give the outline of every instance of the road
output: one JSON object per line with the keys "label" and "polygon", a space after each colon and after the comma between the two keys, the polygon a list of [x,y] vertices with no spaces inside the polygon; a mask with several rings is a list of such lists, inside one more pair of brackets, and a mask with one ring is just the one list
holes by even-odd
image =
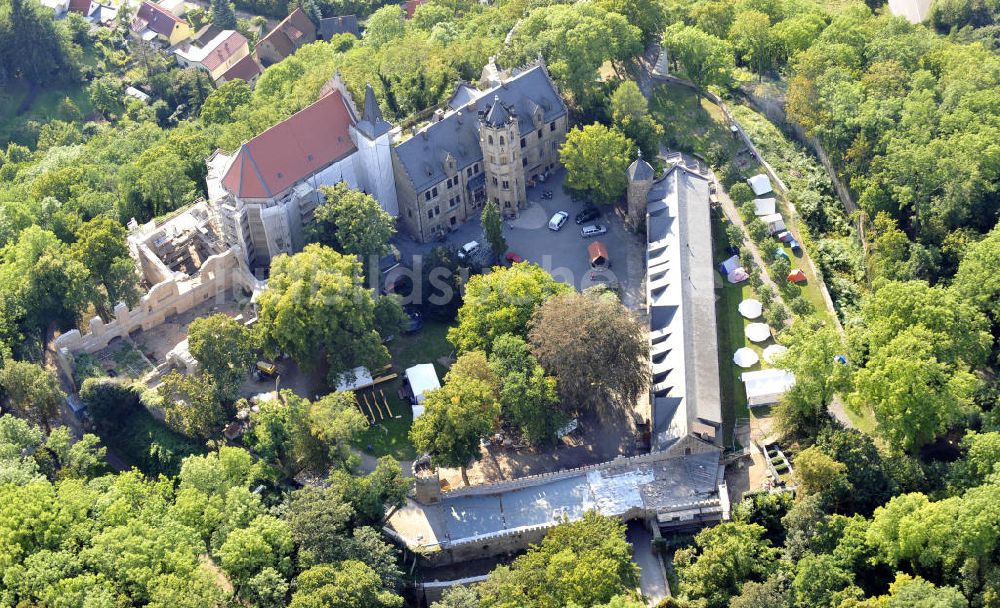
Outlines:
{"label": "road", "polygon": [[632,559],[640,569],[640,590],[650,606],[655,606],[670,595],[670,591],[661,562],[653,551],[652,544],[652,533],[639,521],[630,521],[627,526],[626,538],[632,547]]}

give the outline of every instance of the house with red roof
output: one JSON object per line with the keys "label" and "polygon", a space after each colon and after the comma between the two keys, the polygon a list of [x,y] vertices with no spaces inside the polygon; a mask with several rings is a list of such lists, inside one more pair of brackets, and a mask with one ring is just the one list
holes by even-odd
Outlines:
{"label": "house with red roof", "polygon": [[130,30],[134,36],[148,42],[158,40],[172,46],[178,44],[191,37],[192,33],[190,27],[185,20],[158,4],[145,0],[140,6],[130,25]]}
{"label": "house with red roof", "polygon": [[253,85],[264,70],[257,58],[255,53],[251,52],[226,70],[216,84],[221,84],[236,79],[243,80],[252,85]]}
{"label": "house with red roof", "polygon": [[175,50],[174,54],[179,64],[184,67],[200,69],[209,73],[214,83],[219,83],[222,79],[224,74],[242,60],[250,55],[248,40],[240,32],[233,30],[221,30],[216,33],[210,32],[198,41],[183,45]]}
{"label": "house with red roof", "polygon": [[267,268],[275,255],[299,251],[304,245],[304,230],[322,199],[320,187],[346,182],[351,188],[372,194],[393,217],[398,214],[391,156],[390,124],[384,120],[370,84],[366,89],[364,108],[359,112],[342,82],[335,76],[325,87],[317,101],[244,143],[232,155],[217,151],[208,161],[207,191],[221,231],[229,245],[242,249],[250,268]]}
{"label": "house with red roof", "polygon": [[301,8],[297,8],[256,44],[255,49],[259,61],[266,67],[278,62],[295,53],[297,49],[306,44],[316,41],[317,37],[317,30],[316,26]]}

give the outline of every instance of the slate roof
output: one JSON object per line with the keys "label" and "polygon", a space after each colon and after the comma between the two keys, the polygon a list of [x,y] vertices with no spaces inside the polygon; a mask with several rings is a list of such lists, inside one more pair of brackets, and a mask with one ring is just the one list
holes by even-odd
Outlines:
{"label": "slate roof", "polygon": [[364,105],[361,120],[356,124],[357,129],[367,136],[370,139],[374,139],[386,133],[392,129],[392,125],[384,120],[380,107],[375,97],[373,89],[370,83],[366,84]]}
{"label": "slate roof", "polygon": [[345,15],[343,16],[327,17],[320,20],[319,30],[318,34],[321,39],[329,41],[333,36],[340,34],[349,33],[357,37],[361,36],[356,15]]}
{"label": "slate roof", "polygon": [[241,198],[259,199],[274,197],[304,178],[355,152],[356,148],[349,134],[352,118],[341,92],[336,89],[314,103],[243,144],[236,154],[222,181],[226,190]]}
{"label": "slate roof", "polygon": [[542,110],[544,123],[548,123],[567,114],[567,109],[554,85],[542,67],[535,66],[516,75],[502,84],[486,91],[469,105],[448,114],[441,120],[426,127],[394,148],[394,153],[410,179],[416,192],[420,192],[447,178],[444,172],[444,159],[451,154],[460,170],[483,159],[478,134],[478,113],[488,108],[498,96],[505,106],[513,109],[521,119],[519,124],[522,137],[535,129],[531,119],[532,109],[536,106]]}
{"label": "slate roof", "polygon": [[512,108],[509,109],[501,100],[499,95],[494,95],[493,102],[485,112],[482,118],[482,122],[486,125],[495,128],[506,125],[510,120],[512,115],[516,116],[516,111],[512,112]]}
{"label": "slate roof", "polygon": [[641,156],[641,151],[640,154],[636,160],[628,167],[627,174],[630,181],[642,181],[652,179],[654,175],[653,169]]}
{"label": "slate roof", "polygon": [[160,35],[169,37],[173,30],[176,24],[182,22],[182,20],[163,8],[149,1],[144,1],[140,6],[132,23],[132,27],[133,31],[139,32],[148,27],[152,31]]}

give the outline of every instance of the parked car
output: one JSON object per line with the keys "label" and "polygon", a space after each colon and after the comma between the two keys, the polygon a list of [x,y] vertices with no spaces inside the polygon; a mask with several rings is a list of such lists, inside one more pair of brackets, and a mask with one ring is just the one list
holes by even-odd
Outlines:
{"label": "parked car", "polygon": [[548,228],[553,231],[559,231],[568,219],[569,215],[566,211],[559,211],[553,215],[548,224]]}
{"label": "parked car", "polygon": [[464,260],[473,256],[478,253],[481,247],[477,241],[470,241],[463,245],[459,250],[457,254],[458,258]]}
{"label": "parked car", "polygon": [[599,218],[601,217],[601,211],[597,208],[589,205],[575,216],[575,223],[579,225]]}
{"label": "parked car", "polygon": [[411,306],[407,306],[403,309],[409,319],[403,330],[403,334],[411,334],[420,330],[423,326],[422,313],[415,307]]}
{"label": "parked car", "polygon": [[279,375],[279,370],[276,363],[260,360],[255,363],[255,374],[259,382],[260,381],[266,379],[273,379]]}
{"label": "parked car", "polygon": [[594,224],[592,225],[586,226],[581,229],[581,237],[587,238],[602,235],[607,232],[607,227],[599,224]]}
{"label": "parked car", "polygon": [[515,252],[509,252],[505,255],[505,259],[512,264],[523,262],[523,258]]}

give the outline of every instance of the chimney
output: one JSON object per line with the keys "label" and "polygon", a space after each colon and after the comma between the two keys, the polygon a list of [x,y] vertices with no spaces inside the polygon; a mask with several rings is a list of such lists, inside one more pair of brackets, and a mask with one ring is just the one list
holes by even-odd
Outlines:
{"label": "chimney", "polygon": [[444,110],[441,108],[439,108],[434,111],[432,121],[433,123],[440,122],[444,117]]}

